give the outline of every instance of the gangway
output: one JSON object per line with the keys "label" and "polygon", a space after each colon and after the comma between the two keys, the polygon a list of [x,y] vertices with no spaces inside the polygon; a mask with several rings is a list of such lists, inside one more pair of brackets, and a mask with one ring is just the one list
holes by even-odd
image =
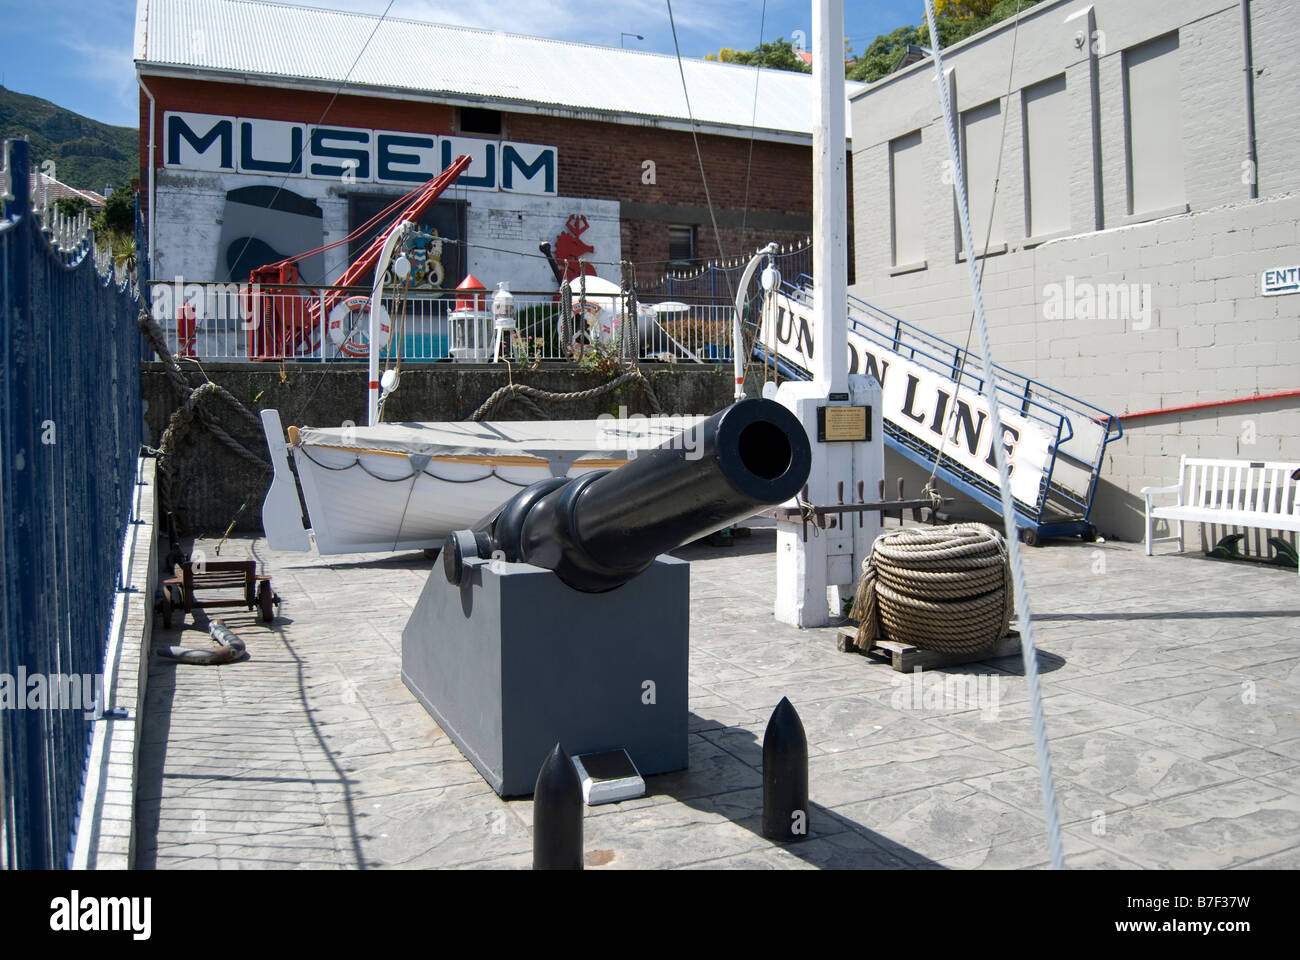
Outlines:
{"label": "gangway", "polygon": [[[850,294],[848,304],[849,373],[872,373],[882,384],[885,445],[996,513],[1001,510],[997,471],[980,362],[959,347]],[[995,388],[1012,470],[1012,491],[1021,539],[1032,546],[1047,538],[1077,536],[1090,543],[1098,537],[1090,518],[1107,445],[1123,434],[1118,418],[1096,406],[997,365]],[[765,302],[753,356],[775,365],[780,377],[810,380],[815,344],[812,279],[804,275],[794,284],[785,283]]]}

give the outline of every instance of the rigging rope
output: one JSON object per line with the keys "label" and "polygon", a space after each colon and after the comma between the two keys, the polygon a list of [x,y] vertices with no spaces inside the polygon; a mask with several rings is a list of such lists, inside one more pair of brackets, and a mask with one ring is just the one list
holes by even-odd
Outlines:
{"label": "rigging rope", "polygon": [[[740,234],[740,242],[744,244],[746,233],[748,208],[754,144],[757,126],[758,90],[762,67],[758,66],[755,71],[755,78],[753,102],[751,114],[751,132],[749,140],[748,153],[745,178],[745,190],[742,208],[742,214]],[[762,48],[764,36],[767,0],[763,0],[760,16],[760,27],[758,47]]]}
{"label": "rigging rope", "polygon": [[604,384],[587,390],[564,393],[546,391],[523,384],[507,384],[493,392],[467,420],[482,421],[498,406],[509,400],[521,402],[541,419],[550,419],[535,401],[546,400],[557,402],[579,402],[609,393],[630,382],[636,382],[640,384],[654,413],[662,413],[662,408],[649,380],[636,366],[631,365],[622,375]]}
{"label": "rigging rope", "polygon": [[[1020,629],[1023,667],[1027,684],[1051,861],[1055,869],[1064,869],[1060,825],[1044,716],[1032,619],[1020,548],[1016,535],[1015,506],[1011,491],[1006,449],[999,440],[1004,436],[996,393],[992,356],[983,304],[980,274],[974,258],[968,256],[967,265],[974,304],[984,375],[984,391],[989,407],[990,427],[995,438],[994,451],[998,470],[1002,510],[1014,586],[1014,600]],[[941,102],[947,128],[950,158],[953,164],[960,222],[965,250],[974,251],[969,208],[956,133],[953,123],[953,110],[943,69],[942,56],[936,25],[933,0],[925,0],[926,11]]]}
{"label": "rigging rope", "polygon": [[[712,202],[697,132],[690,101],[672,8],[671,0],[666,0],[670,23],[686,107],[706,201],[718,250],[719,260],[722,264],[727,261]],[[734,302],[735,294],[731,281],[730,274],[724,271],[724,278],[727,282],[729,301]]]}
{"label": "rigging rope", "polygon": [[623,314],[618,324],[618,330],[616,334],[616,353],[620,360],[630,364],[637,360],[640,350],[639,313],[636,285],[636,276],[635,265],[628,261],[623,261],[622,267],[623,307]]}
{"label": "rigging rope", "polygon": [[[388,14],[396,0],[390,0],[375,24],[352,63],[334,91],[316,125],[323,124],[326,118],[376,34],[387,18]],[[275,192],[267,206],[273,208],[276,200],[284,188],[290,175],[286,173],[277,187]],[[253,239],[252,235],[246,239],[238,255],[230,262],[237,263],[242,259]],[[295,165],[300,163],[307,146],[305,141],[295,159]]]}
{"label": "rigging rope", "polygon": [[575,333],[572,303],[572,289],[569,281],[565,280],[560,287],[560,313],[557,352],[571,351]]}
{"label": "rigging rope", "polygon": [[[999,193],[1001,169],[1003,163],[1010,98],[1012,92],[1019,25],[1019,16],[1023,8],[1023,0],[1018,0],[1012,36],[1012,46],[1008,66],[1007,90],[1004,99],[998,155],[986,229],[986,235],[980,265],[979,276],[981,283],[987,263],[991,240],[991,235]],[[946,417],[936,450],[934,463],[927,482],[923,486],[923,494],[928,494],[937,505],[936,510],[943,504],[935,483],[937,471],[940,465],[947,440],[949,426],[955,418],[957,405],[953,404]],[[975,323],[975,313],[972,309],[965,343],[960,356],[954,390],[960,391]]]}

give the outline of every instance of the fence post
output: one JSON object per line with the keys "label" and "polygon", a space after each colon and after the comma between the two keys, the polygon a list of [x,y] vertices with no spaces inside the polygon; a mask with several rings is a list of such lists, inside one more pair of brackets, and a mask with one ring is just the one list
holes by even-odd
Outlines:
{"label": "fence post", "polygon": [[[14,731],[5,721],[5,711],[0,710],[0,869],[16,869],[18,865],[16,850],[16,826],[9,814],[11,787],[6,778],[6,767],[12,758],[17,765]],[[11,142],[0,137],[0,163],[8,180],[0,191],[0,216],[6,220],[15,211],[12,186]],[[0,672],[10,673],[13,665],[13,653],[11,647],[15,634],[7,608],[0,608]],[[0,277],[0,343],[8,342],[11,313],[11,279],[6,271]],[[6,411],[10,409],[9,394],[9,375],[7,367],[0,367],[0,429],[7,429]],[[0,590],[9,591],[10,569],[8,543],[0,527]],[[8,473],[6,464],[5,474],[0,474],[0,516],[8,516],[10,512],[10,488],[2,479]],[[10,262],[7,252],[15,240],[12,234],[0,236],[0,267]],[[0,446],[0,462],[7,461],[7,450]]]}
{"label": "fence post", "polygon": [[141,300],[148,301],[150,292],[149,283],[151,276],[151,264],[148,257],[149,249],[148,225],[141,202],[141,193],[137,192],[134,199],[134,220],[135,252],[137,291]]}
{"label": "fence post", "polygon": [[[37,362],[32,327],[32,258],[39,226],[31,206],[29,144],[25,141],[13,141],[10,154],[11,191],[15,199],[6,205],[6,213],[19,219],[10,232],[9,275],[7,281],[10,302],[4,316],[4,338],[9,350],[5,387],[6,487],[4,494],[5,531],[6,615],[5,633],[13,672],[33,666],[40,616],[35,604],[42,593],[39,583],[40,558],[32,553],[40,533],[37,526],[36,460],[39,456],[34,405],[38,391]],[[18,868],[50,868],[51,864],[46,839],[50,834],[50,811],[44,801],[46,779],[42,711],[15,711],[12,724],[14,840]]]}

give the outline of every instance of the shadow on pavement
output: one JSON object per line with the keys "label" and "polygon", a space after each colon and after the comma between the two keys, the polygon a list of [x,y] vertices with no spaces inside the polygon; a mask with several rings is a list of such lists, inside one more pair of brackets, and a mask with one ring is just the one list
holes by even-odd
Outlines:
{"label": "shadow on pavement", "polygon": [[[760,738],[745,728],[719,724],[692,712],[691,718],[711,724],[710,729],[721,733],[727,746],[708,741],[755,776],[745,778],[750,784],[757,778],[758,786],[735,786],[710,789],[709,779],[711,770],[693,769],[646,778],[648,796],[664,795],[695,809],[724,815],[734,824],[762,837],[762,744]],[[771,846],[779,848],[813,866],[825,869],[948,869],[940,864],[816,802],[816,778],[810,782],[808,839],[795,842],[764,841]],[[700,793],[701,787],[711,792]]]}
{"label": "shadow on pavement", "polygon": [[[177,670],[226,670],[257,669],[247,658],[230,664],[209,666],[180,663],[157,655],[154,650],[174,645],[195,648],[212,646],[207,637],[209,618],[201,609],[187,615],[185,628],[162,629],[160,620],[153,634],[153,649],[149,653],[148,682],[143,713],[135,806],[137,841],[134,869],[157,869],[159,854],[159,834],[164,818],[164,782],[179,780],[224,781],[232,784],[253,783],[296,783],[315,782],[313,777],[202,774],[167,770],[167,757],[176,706]],[[333,769],[334,777],[343,792],[352,862],[348,866],[364,870],[368,864],[362,849],[355,804],[349,778],[328,745],[309,703],[303,660],[283,631],[293,620],[280,615],[269,624],[240,614],[225,618],[232,630],[250,640],[256,634],[262,660],[273,661],[281,650],[296,667],[297,697],[305,720],[323,757]],[[213,716],[213,724],[232,723],[227,733],[238,730],[238,717]],[[231,811],[207,810],[209,823],[230,815]],[[180,843],[202,842],[200,837]],[[280,643],[280,651],[274,650],[273,641]]]}

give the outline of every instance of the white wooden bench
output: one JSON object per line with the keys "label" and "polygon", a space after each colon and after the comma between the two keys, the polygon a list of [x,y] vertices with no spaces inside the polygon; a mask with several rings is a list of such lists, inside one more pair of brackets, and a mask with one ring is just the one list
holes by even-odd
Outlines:
{"label": "white wooden bench", "polygon": [[[1178,541],[1180,551],[1184,548],[1183,522],[1194,522],[1281,531],[1300,531],[1300,463],[1191,458],[1183,455],[1180,460],[1179,482],[1170,486],[1141,488],[1145,500],[1146,526],[1146,553],[1150,557],[1154,543]],[[1177,535],[1158,538],[1154,536],[1154,522],[1158,518],[1177,524]],[[1177,494],[1177,504],[1158,507],[1153,504],[1154,496]]]}

